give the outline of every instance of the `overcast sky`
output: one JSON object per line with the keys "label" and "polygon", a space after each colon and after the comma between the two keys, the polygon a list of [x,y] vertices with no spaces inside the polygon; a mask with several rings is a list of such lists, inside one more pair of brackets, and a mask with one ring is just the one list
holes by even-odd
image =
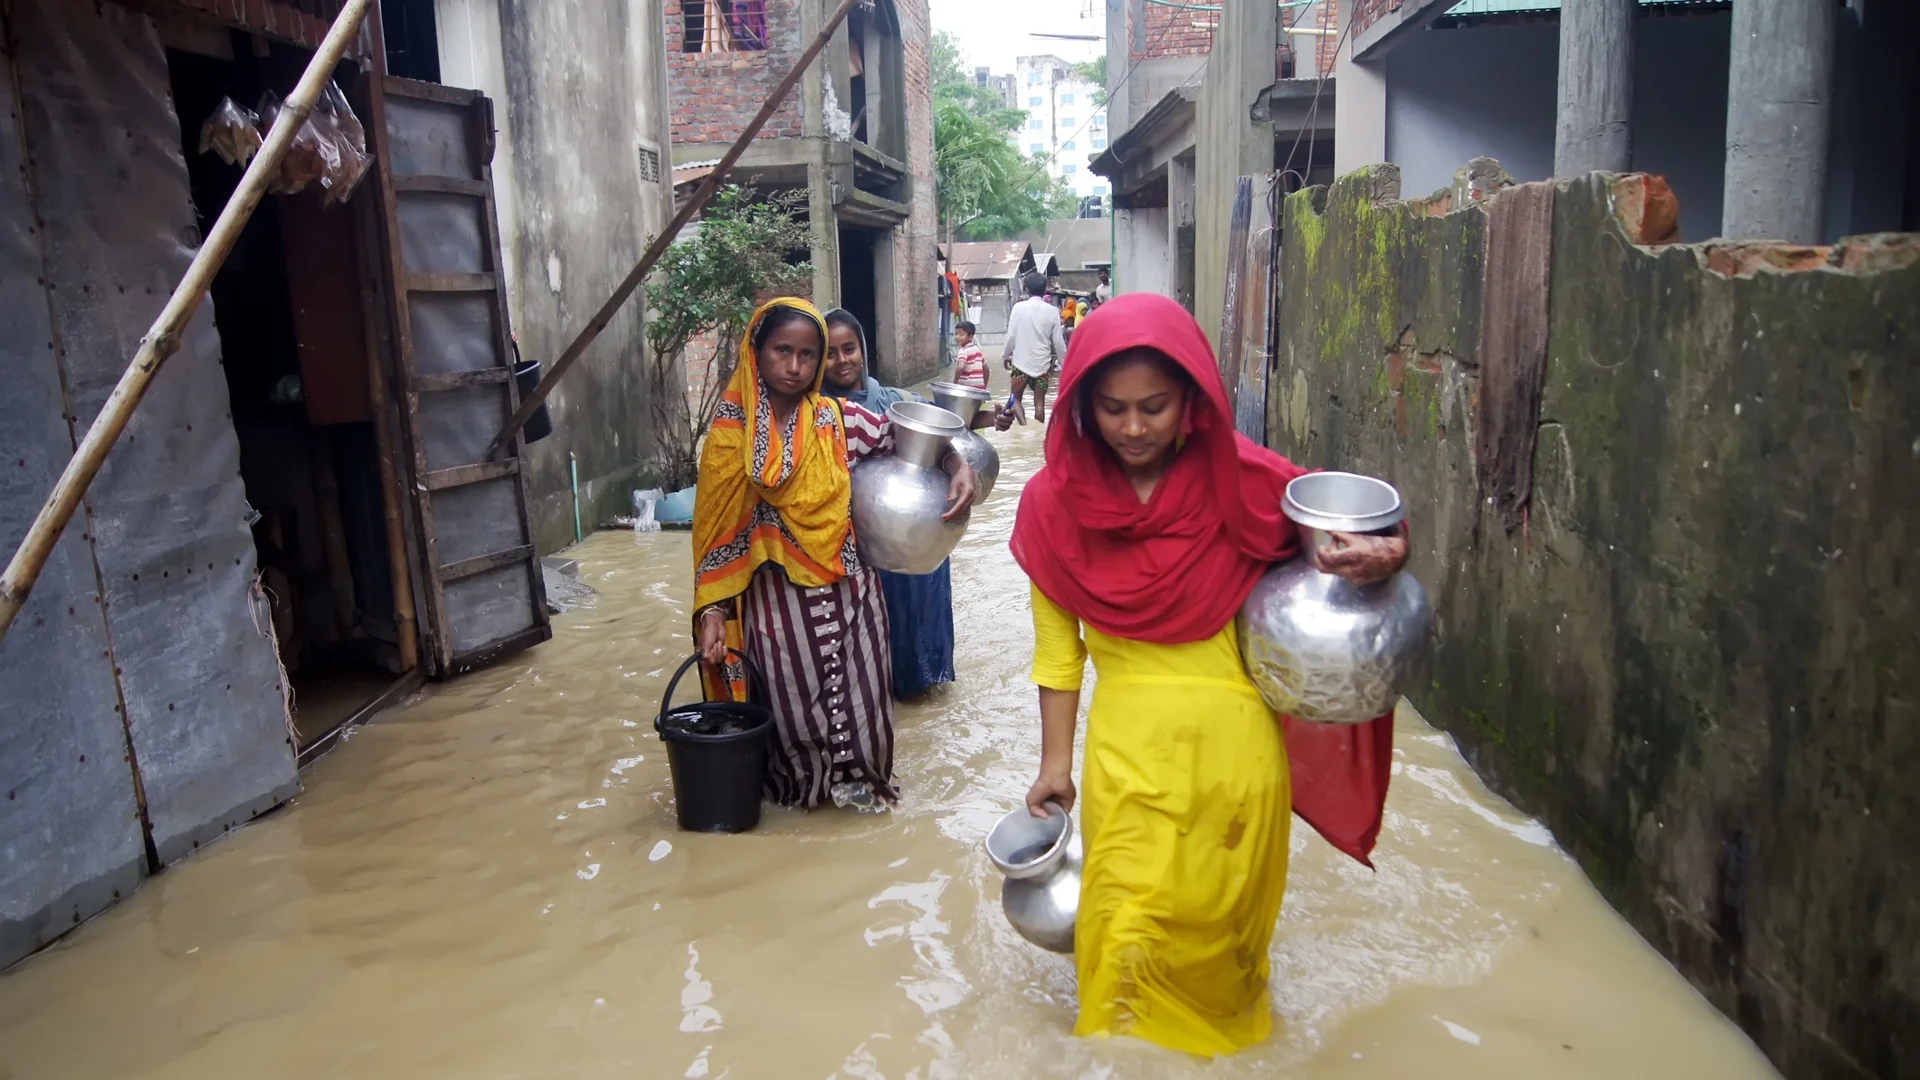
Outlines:
{"label": "overcast sky", "polygon": [[[1053,54],[1072,62],[1091,61],[1104,52],[1105,0],[930,0],[933,28],[951,33],[959,40],[966,69],[987,65],[995,74],[1012,74],[1019,56]],[[1034,32],[1101,36],[1102,42],[1074,42],[1030,37]]]}

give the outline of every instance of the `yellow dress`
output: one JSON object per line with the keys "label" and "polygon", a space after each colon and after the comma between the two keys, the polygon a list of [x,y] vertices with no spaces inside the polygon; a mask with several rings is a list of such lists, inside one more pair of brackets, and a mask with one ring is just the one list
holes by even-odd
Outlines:
{"label": "yellow dress", "polygon": [[1080,800],[1085,859],[1075,942],[1080,1007],[1076,1035],[1131,1035],[1171,1049],[1206,1056],[1231,1053],[1265,1040],[1272,1031],[1268,952],[1285,890],[1291,806],[1288,768],[1279,723],[1245,673],[1232,624],[1206,642],[1167,646],[1111,637],[1083,624],[1033,587],[1032,603],[1036,640],[1032,679],[1044,689],[1078,690],[1089,653],[1098,675],[1087,726]]}

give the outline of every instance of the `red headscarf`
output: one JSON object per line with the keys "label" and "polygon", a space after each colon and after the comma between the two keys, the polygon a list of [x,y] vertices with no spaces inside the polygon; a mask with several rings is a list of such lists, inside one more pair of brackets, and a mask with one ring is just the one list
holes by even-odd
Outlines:
{"label": "red headscarf", "polygon": [[[1089,314],[1073,336],[1060,382],[1057,410],[1047,433],[1046,465],[1026,484],[1012,537],[1012,553],[1040,590],[1064,609],[1109,636],[1173,645],[1206,640],[1227,627],[1267,568],[1299,553],[1299,533],[1281,509],[1286,484],[1306,470],[1239,434],[1213,352],[1193,316],[1167,297],[1136,292],[1116,297]],[[1185,444],[1147,502],[1142,504],[1089,417],[1080,416],[1078,389],[1102,361],[1137,347],[1157,350],[1185,371],[1195,384],[1183,426]],[[1292,770],[1294,809],[1337,848],[1366,864],[1379,829],[1391,761],[1392,716],[1356,727],[1284,722]]]}

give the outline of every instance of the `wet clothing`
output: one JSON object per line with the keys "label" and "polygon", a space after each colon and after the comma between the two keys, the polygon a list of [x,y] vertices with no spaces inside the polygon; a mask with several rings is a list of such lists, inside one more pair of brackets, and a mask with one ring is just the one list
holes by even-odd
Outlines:
{"label": "wet clothing", "polygon": [[[1048,429],[1045,467],[1025,485],[1011,545],[1016,559],[1041,589],[1088,624],[1112,636],[1174,645],[1206,640],[1232,621],[1254,585],[1270,566],[1300,552],[1298,532],[1282,510],[1285,486],[1305,470],[1238,434],[1213,352],[1192,316],[1169,298],[1143,293],[1119,296],[1090,315],[1077,333],[1058,392],[1062,408],[1075,408],[1076,387],[1102,360],[1137,347],[1156,350],[1182,367],[1194,385],[1182,426],[1184,444],[1148,502],[1141,503],[1110,452],[1099,443],[1093,418],[1068,417]],[[1293,809],[1335,847],[1364,864],[1379,832],[1391,762],[1392,714],[1363,725],[1326,725],[1284,721],[1294,773]]]}
{"label": "wet clothing", "polygon": [[1304,470],[1237,434],[1213,352],[1192,316],[1166,297],[1132,293],[1100,306],[1077,329],[1058,390],[1062,409],[1077,409],[1076,387],[1108,358],[1140,347],[1169,357],[1192,381],[1175,456],[1144,504],[1087,416],[1066,416],[1048,428],[1045,466],[1025,485],[1010,547],[1033,583],[1034,679],[1042,688],[1077,691],[1088,654],[1100,675],[1089,716],[1082,781],[1083,877],[1076,937],[1081,1034],[1131,1034],[1177,1050],[1208,1055],[1233,1052],[1268,1037],[1268,951],[1284,889],[1291,808],[1344,852],[1365,863],[1380,826],[1392,736],[1390,716],[1359,726],[1300,725],[1300,742],[1261,699],[1240,659],[1234,617],[1267,567],[1300,552],[1298,532],[1280,509],[1286,484]]}
{"label": "wet clothing", "polygon": [[1034,586],[1032,600],[1036,644],[1032,679],[1043,688],[1078,690],[1089,654],[1098,674],[1086,730],[1080,809],[1085,854],[1075,941],[1080,1007],[1076,1035],[1131,1035],[1182,1052],[1209,1056],[1234,1052],[1267,1039],[1273,1026],[1268,996],[1269,952],[1286,884],[1290,819],[1289,773],[1279,725],[1242,668],[1233,623],[1200,643],[1158,644],[1111,637],[1084,625]]}
{"label": "wet clothing", "polygon": [[746,653],[767,677],[777,736],[769,754],[766,794],[781,805],[811,808],[837,801],[865,802],[873,796],[887,802],[897,797],[892,784],[894,737],[889,690],[891,676],[887,613],[877,572],[860,568],[829,587],[805,588],[793,585],[778,568],[768,568],[755,576],[744,601]]}
{"label": "wet clothing", "polygon": [[[892,450],[891,422],[883,415],[821,394],[819,380],[784,422],[775,415],[759,377],[751,336],[770,312],[782,306],[799,310],[819,326],[823,347],[827,331],[819,313],[804,301],[783,297],[756,311],[741,345],[740,359],[702,449],[694,525],[695,619],[711,607],[727,614],[727,644],[751,658],[766,677],[777,729],[766,782],[768,796],[784,804],[811,808],[828,801],[893,801],[891,701],[885,690],[891,679],[886,611],[876,573],[861,563],[851,521],[851,462]],[[705,672],[708,697],[742,697],[747,691],[744,665],[730,659],[720,672]]]}
{"label": "wet clothing", "polygon": [[[893,801],[898,795],[892,781],[894,734],[889,691],[893,678],[888,610],[879,572],[860,563],[857,548],[844,554],[849,573],[827,586],[809,587],[795,584],[780,567],[766,566],[755,574],[743,602],[744,651],[767,677],[776,723],[776,740],[768,758],[767,795],[782,805],[811,808],[831,802]],[[843,406],[849,462],[892,449],[891,422],[855,404]]]}
{"label": "wet clothing", "polygon": [[[951,605],[950,562],[945,562],[932,574],[916,576],[876,570],[885,598],[889,622],[888,647],[891,663],[891,693],[898,700],[916,699],[934,685],[953,682],[954,629]],[[923,400],[911,391],[885,386],[869,375],[860,388],[848,392],[823,382],[822,392],[884,416],[888,408],[896,402]],[[849,325],[859,334],[862,356],[867,355],[865,332],[857,317],[841,308],[826,314],[828,323]]]}
{"label": "wet clothing", "polygon": [[888,609],[892,674],[891,687],[894,698],[905,702],[919,697],[935,686],[955,681],[954,658],[955,632],[952,606],[951,565],[950,559],[929,575],[907,575],[878,571]]}

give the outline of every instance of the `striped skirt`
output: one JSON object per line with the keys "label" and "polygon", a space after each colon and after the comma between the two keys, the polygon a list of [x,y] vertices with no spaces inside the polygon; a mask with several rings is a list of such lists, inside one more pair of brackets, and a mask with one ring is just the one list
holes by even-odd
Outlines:
{"label": "striped skirt", "polygon": [[796,587],[777,567],[767,566],[753,577],[745,597],[744,628],[747,653],[766,678],[778,736],[770,751],[766,794],[781,805],[810,808],[831,802],[846,804],[892,803],[898,795],[892,783],[894,740],[890,693],[891,669],[887,615],[881,586],[873,570],[859,569],[834,585],[818,588]]}

